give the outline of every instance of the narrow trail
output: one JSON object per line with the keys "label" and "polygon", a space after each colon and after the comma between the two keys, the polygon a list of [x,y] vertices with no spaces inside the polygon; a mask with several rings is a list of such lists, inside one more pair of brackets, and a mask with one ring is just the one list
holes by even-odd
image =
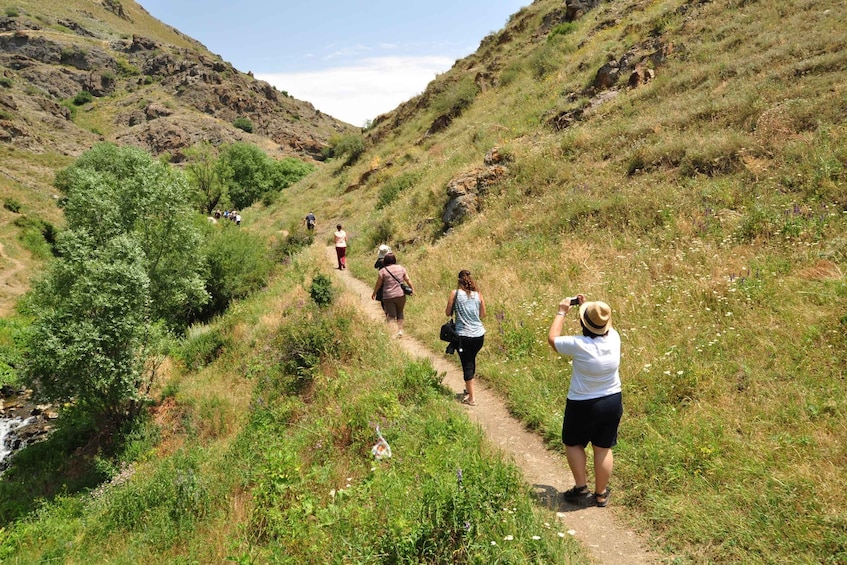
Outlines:
{"label": "narrow trail", "polygon": [[[662,559],[647,549],[647,545],[636,532],[627,528],[615,515],[614,495],[608,508],[579,507],[563,502],[559,494],[571,486],[572,479],[565,458],[548,450],[539,436],[526,430],[522,424],[509,413],[504,402],[482,381],[476,383],[477,407],[467,407],[469,418],[481,427],[490,441],[511,458],[522,471],[526,479],[534,488],[541,505],[554,512],[563,525],[563,531],[570,531],[587,549],[595,562],[606,565],[634,565],[659,563]],[[409,335],[404,335],[397,343],[407,352],[415,357],[429,359],[436,370],[446,374],[443,383],[457,394],[464,390],[464,384],[460,367],[444,354],[434,352]],[[384,321],[384,316],[379,304],[371,299],[372,287],[350,275],[348,271],[334,269],[335,277],[343,283],[346,289],[360,299],[361,309],[376,321]],[[327,256],[333,268],[337,263],[334,247],[327,247]]]}
{"label": "narrow trail", "polygon": [[26,284],[19,280],[21,274],[24,272],[25,266],[22,262],[8,255],[5,250],[4,246],[0,242],[0,317],[4,317],[12,311],[17,300],[20,296],[26,292],[27,288]]}

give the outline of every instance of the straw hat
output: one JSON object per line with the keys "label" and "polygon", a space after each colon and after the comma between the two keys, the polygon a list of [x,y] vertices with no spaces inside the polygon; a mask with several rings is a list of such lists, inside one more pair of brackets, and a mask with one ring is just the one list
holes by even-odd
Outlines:
{"label": "straw hat", "polygon": [[378,257],[379,259],[383,259],[387,254],[391,252],[389,246],[388,246],[384,244],[380,246],[378,252]]}
{"label": "straw hat", "polygon": [[579,314],[580,319],[585,327],[591,332],[597,335],[604,335],[611,327],[611,310],[609,305],[602,301],[584,302],[580,307]]}

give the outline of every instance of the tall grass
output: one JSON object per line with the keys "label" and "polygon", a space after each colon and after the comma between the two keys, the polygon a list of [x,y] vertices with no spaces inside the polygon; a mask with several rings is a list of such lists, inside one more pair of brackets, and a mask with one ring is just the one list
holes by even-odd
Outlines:
{"label": "tall grass", "polygon": [[[224,335],[231,346],[196,371],[173,367],[163,401],[147,427],[132,435],[123,454],[100,460],[98,467],[108,478],[96,488],[68,489],[25,519],[7,523],[0,540],[0,558],[9,563],[51,559],[76,563],[91,555],[112,561],[283,562],[448,562],[573,563],[585,561],[574,541],[555,524],[555,518],[538,510],[517,469],[488,447],[481,432],[461,414],[430,363],[408,360],[393,346],[383,326],[367,321],[343,299],[321,307],[309,300],[307,282],[299,273],[304,265],[296,263],[276,276],[268,293],[236,304],[236,311],[221,318],[210,332]],[[375,461],[370,449],[377,440],[377,428],[391,445],[393,457]],[[216,433],[210,428],[223,419]],[[153,437],[144,430],[161,430]]]}
{"label": "tall grass", "polygon": [[[537,34],[544,16],[562,3],[540,0],[513,22],[509,49],[490,48],[497,58],[470,57],[440,77],[429,93],[446,93],[470,74],[483,78],[485,90],[438,101],[467,100],[447,130],[427,136],[435,111],[424,103],[389,130],[390,120],[367,131],[373,142],[353,164],[336,160],[287,190],[282,200],[252,212],[251,229],[276,241],[278,226],[297,226],[310,208],[319,216],[317,242],[328,244],[332,226],[341,221],[350,235],[349,272],[371,283],[376,246],[389,242],[415,283],[404,330],[438,348],[437,332],[456,273],[466,267],[480,283],[488,308],[486,345],[478,359],[479,379],[495,388],[524,423],[560,450],[559,431],[571,367],[546,346],[546,333],[559,299],[577,292],[608,301],[623,339],[624,416],[612,482],[622,515],[681,563],[839,563],[847,560],[845,396],[847,293],[846,115],[843,91],[845,13],[836,2],[605,3],[560,34]],[[235,561],[450,561],[566,562],[578,558],[534,510],[513,468],[493,459],[476,432],[452,412],[431,368],[399,357],[382,330],[363,321],[343,298],[322,309],[310,299],[307,275],[325,258],[320,248],[304,256],[285,252],[289,264],[262,295],[236,303],[222,323],[230,350],[223,353],[197,339],[198,373],[177,368],[169,391],[180,409],[157,448],[177,473],[194,468],[203,504],[188,504],[179,545],[144,526],[108,538],[115,555],[186,556],[205,563],[226,556]],[[79,533],[87,515],[77,485],[30,522],[11,525],[1,545],[10,555],[40,558],[66,550],[78,558],[96,546]],[[510,153],[509,176],[485,194],[478,214],[444,234],[441,223],[449,180],[477,166],[493,144]],[[601,101],[589,87],[599,66],[655,39],[667,48],[652,82]],[[544,126],[551,115],[579,107],[583,116],[561,133]],[[395,455],[375,463],[369,455],[378,423]],[[164,504],[149,511],[163,518],[179,497],[176,485],[167,485]],[[217,450],[206,461],[186,444],[197,435]],[[394,163],[389,172],[359,184],[374,163]],[[200,424],[231,399],[235,404],[216,425]],[[158,475],[152,456],[137,480]],[[416,178],[395,195],[391,182],[398,178]],[[61,541],[83,537],[71,550]],[[579,331],[574,317],[565,331]]]}
{"label": "tall grass", "polygon": [[[415,283],[417,293],[407,306],[407,330],[435,346],[447,295],[459,270],[467,267],[479,281],[488,304],[486,345],[479,359],[479,376],[505,396],[512,411],[557,448],[570,367],[546,346],[546,332],[558,300],[577,291],[609,302],[624,340],[623,370],[625,413],[613,482],[630,519],[687,562],[841,562],[847,552],[843,508],[845,427],[840,423],[847,409],[838,387],[847,374],[845,251],[845,128],[836,42],[814,31],[846,23],[833,2],[797,5],[722,2],[696,7],[667,2],[636,10],[621,4],[602,5],[555,38],[576,49],[560,53],[554,68],[532,71],[533,56],[553,48],[517,31],[508,56],[496,63],[508,79],[476,96],[472,105],[441,135],[421,137],[428,124],[411,120],[374,148],[385,161],[414,149],[415,157],[391,174],[420,174],[419,180],[383,212],[371,208],[389,184],[383,179],[352,195],[324,194],[351,229],[371,233],[378,226],[391,226],[350,253],[351,272],[372,283],[371,265],[378,243],[390,242]],[[447,199],[446,184],[453,177],[481,163],[484,152],[496,144],[511,154],[509,177],[486,194],[479,214],[446,234],[435,228]],[[672,47],[652,82],[597,105],[583,89],[610,55],[616,59],[651,34]],[[578,105],[585,110],[583,117],[560,134],[544,128],[544,116]],[[447,74],[475,72],[479,61],[469,60]],[[554,5],[539,1],[527,10],[543,13]],[[828,496],[815,494],[825,483]]]}

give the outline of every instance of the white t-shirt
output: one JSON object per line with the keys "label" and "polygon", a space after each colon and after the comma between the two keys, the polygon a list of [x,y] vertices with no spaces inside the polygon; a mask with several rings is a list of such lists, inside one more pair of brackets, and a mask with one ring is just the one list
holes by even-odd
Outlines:
{"label": "white t-shirt", "polygon": [[589,400],[621,392],[621,384],[619,372],[621,343],[620,336],[613,327],[605,337],[590,338],[583,336],[560,336],[554,340],[556,351],[573,358],[573,372],[567,397],[571,400]]}
{"label": "white t-shirt", "polygon": [[342,230],[340,231],[336,231],[334,235],[335,235],[335,247],[346,247],[347,245],[346,239],[347,237],[346,231]]}

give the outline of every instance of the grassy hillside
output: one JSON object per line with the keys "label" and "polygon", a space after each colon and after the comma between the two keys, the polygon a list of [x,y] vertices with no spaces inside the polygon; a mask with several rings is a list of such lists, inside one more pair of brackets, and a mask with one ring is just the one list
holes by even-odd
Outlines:
{"label": "grassy hillside", "polygon": [[[389,560],[422,539],[450,537],[483,563],[496,558],[489,544],[462,546],[461,540],[495,540],[511,535],[500,520],[515,520],[524,538],[541,525],[508,468],[466,454],[486,451],[440,396],[429,369],[396,359],[385,333],[360,321],[348,304],[334,305],[330,315],[314,311],[305,293],[337,222],[350,233],[350,272],[371,282],[377,245],[390,243],[416,285],[404,330],[435,346],[446,299],[460,268],[470,269],[486,294],[488,338],[478,363],[480,378],[505,396],[513,413],[557,449],[570,367],[546,346],[546,332],[560,298],[579,292],[609,302],[623,341],[624,414],[613,479],[618,513],[680,563],[847,563],[845,380],[847,376],[847,123],[847,14],[836,1],[603,2],[571,22],[559,0],[538,0],[512,17],[504,29],[482,40],[479,50],[433,81],[424,93],[379,119],[367,135],[367,151],[351,165],[334,160],[290,189],[275,204],[250,210],[243,227],[275,241],[311,210],[319,217],[318,250],[297,260],[264,295],[244,304],[182,346],[221,343],[225,354],[202,371],[178,363],[163,395],[155,438],[138,440],[123,458],[141,463],[135,479],[101,504],[75,494],[46,507],[31,528],[18,524],[4,541],[11,555],[81,559],[95,546],[113,547],[116,562],[138,552],[154,560],[224,558],[240,562],[293,559]],[[431,529],[444,514],[426,512],[448,506],[450,520],[464,520],[452,497],[456,467],[496,478],[497,489],[474,492],[480,527],[471,539]],[[386,476],[363,468],[373,436],[371,413],[393,424],[391,442],[405,443],[425,465],[424,480],[402,466]],[[329,345],[319,336],[296,336],[307,318],[341,339],[314,371],[298,372],[290,343]],[[527,546],[496,557],[510,563],[579,560],[551,531],[538,554]],[[186,478],[178,489],[123,513],[119,502],[175,473]],[[474,179],[463,200],[468,213],[445,224],[449,183],[464,174]],[[514,504],[517,518],[480,510],[500,491]],[[451,435],[470,438],[472,449],[452,451]],[[370,501],[386,495],[394,510],[415,501],[404,515]],[[484,164],[485,156],[496,147],[501,170]],[[338,509],[339,484],[356,485]],[[103,532],[89,526],[107,517]]]}
{"label": "grassy hillside", "polygon": [[[351,236],[351,271],[368,281],[374,277],[371,266],[378,243],[392,244],[420,290],[409,306],[407,330],[435,345],[446,297],[458,269],[469,268],[482,284],[491,314],[479,373],[507,397],[514,413],[557,446],[570,367],[547,350],[545,333],[560,298],[578,292],[609,302],[624,340],[625,413],[614,481],[632,524],[656,535],[660,543],[696,562],[843,562],[846,558],[844,380],[847,375],[847,222],[846,17],[837,2],[619,2],[601,5],[573,23],[549,23],[560,3],[539,0],[512,17],[506,29],[483,40],[480,50],[431,83],[424,94],[382,119],[370,133],[374,143],[355,165],[333,167],[306,180],[278,207],[264,211],[271,224],[284,224],[312,208],[327,228],[340,221]],[[509,170],[504,180],[478,191],[479,210],[446,232],[443,220],[449,180],[483,166],[483,156],[496,145]],[[599,70],[609,61],[634,69],[633,61],[654,72],[652,80],[631,88],[625,73],[611,87],[595,86]],[[458,106],[463,108],[445,130],[429,133],[435,119]]]}

